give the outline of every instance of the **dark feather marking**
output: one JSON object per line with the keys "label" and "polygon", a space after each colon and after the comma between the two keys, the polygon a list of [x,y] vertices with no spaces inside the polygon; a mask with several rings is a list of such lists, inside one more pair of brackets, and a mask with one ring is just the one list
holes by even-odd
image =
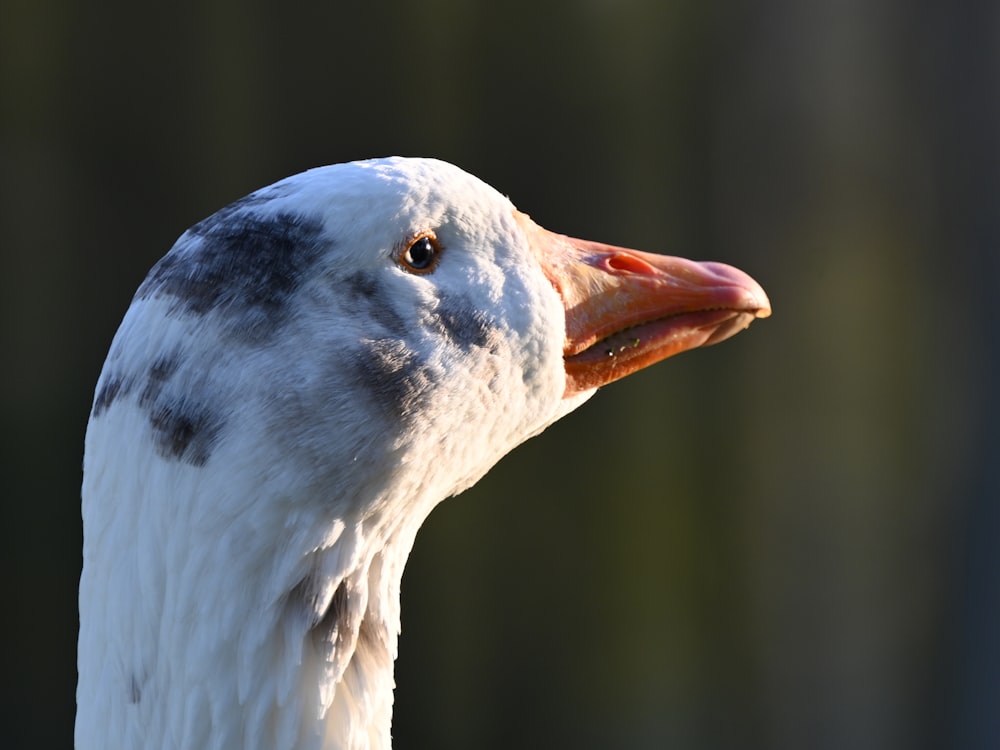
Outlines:
{"label": "dark feather marking", "polygon": [[275,333],[289,317],[289,302],[316,261],[329,247],[329,241],[323,238],[323,223],[317,219],[288,212],[270,214],[258,212],[254,206],[267,201],[265,197],[249,196],[193,226],[170,252],[155,265],[137,292],[137,300],[166,294],[176,300],[170,311],[203,315],[215,310],[225,316],[227,330],[237,337],[252,342],[261,342]]}
{"label": "dark feather marking", "polygon": [[337,649],[350,635],[349,589],[346,581],[341,581],[334,593],[329,606],[323,616],[314,628],[319,633],[326,633],[328,639]]}
{"label": "dark feather marking", "polygon": [[242,212],[248,212],[273,200],[288,194],[276,186],[272,186],[253,192],[218,210],[214,213],[190,227],[190,231],[197,234],[205,234],[217,225],[226,223]]}
{"label": "dark feather marking", "polygon": [[[147,378],[139,397],[139,405],[146,409],[157,400],[165,384],[178,368],[179,360],[176,355],[158,357],[150,367],[147,373]],[[114,403],[130,394],[136,385],[136,377],[115,374],[107,377],[102,381],[96,395],[92,412],[92,417],[98,417]]]}
{"label": "dark feather marking", "polygon": [[147,411],[158,451],[163,457],[183,460],[197,466],[205,465],[222,426],[221,421],[210,409],[184,398],[164,396],[165,387],[178,370],[181,363],[180,355],[175,354],[157,356],[147,372],[147,378],[138,400],[138,405]]}
{"label": "dark feather marking", "polygon": [[399,314],[389,306],[388,296],[383,290],[374,274],[359,271],[347,277],[345,281],[346,298],[350,306],[348,312],[361,315],[382,326],[388,333],[402,338],[407,332],[407,325]]}
{"label": "dark feather marking", "polygon": [[142,691],[138,679],[134,673],[130,677],[128,688],[128,703],[135,705],[141,701]]}
{"label": "dark feather marking", "polygon": [[358,375],[358,384],[368,390],[390,418],[397,420],[403,420],[412,415],[421,399],[435,384],[424,362],[400,340],[388,338],[362,341],[355,359]]}
{"label": "dark feather marking", "polygon": [[120,398],[127,396],[131,391],[135,382],[133,378],[119,375],[112,375],[103,380],[97,392],[92,411],[92,418],[98,417]]}
{"label": "dark feather marking", "polygon": [[363,600],[348,578],[340,581],[325,609],[321,609],[314,580],[308,575],[292,589],[286,601],[296,611],[304,614],[307,625],[307,635],[316,651],[331,668],[338,680],[352,661],[361,655],[363,659],[369,659],[372,652],[381,651],[388,660],[389,632],[382,622],[368,620],[362,611]]}
{"label": "dark feather marking", "polygon": [[146,382],[139,397],[139,405],[144,408],[148,408],[158,400],[167,381],[176,373],[180,361],[178,355],[160,355],[148,369]]}
{"label": "dark feather marking", "polygon": [[[150,366],[137,400],[138,406],[146,411],[153,433],[154,443],[161,456],[186,462],[196,466],[203,466],[208,460],[224,425],[224,420],[212,409],[197,401],[164,393],[168,383],[178,370],[183,361],[178,354],[159,355]],[[116,401],[128,395],[135,388],[137,377],[108,376],[99,388],[93,407],[93,417],[98,417]]]}
{"label": "dark feather marking", "polygon": [[435,320],[443,334],[449,338],[453,343],[463,349],[468,350],[474,347],[487,348],[495,352],[501,336],[500,331],[492,317],[485,312],[476,308],[470,299],[463,297],[453,300],[441,299],[435,313]]}
{"label": "dark feather marking", "polygon": [[353,649],[356,636],[355,626],[352,622],[349,583],[345,580],[340,582],[324,612],[317,608],[316,594],[311,580],[307,578],[299,583],[293,590],[293,596],[299,598],[303,605],[310,623],[309,634],[318,650],[331,660],[339,651],[343,656]]}
{"label": "dark feather marking", "polygon": [[163,457],[180,460],[196,466],[203,466],[208,460],[223,425],[219,416],[203,405],[184,400],[157,403],[150,412],[149,419],[154,432],[154,438],[158,450]]}

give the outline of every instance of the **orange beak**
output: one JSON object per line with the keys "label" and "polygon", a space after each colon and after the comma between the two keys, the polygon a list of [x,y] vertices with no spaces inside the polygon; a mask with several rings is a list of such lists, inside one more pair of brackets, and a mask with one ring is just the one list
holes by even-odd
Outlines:
{"label": "orange beak", "polygon": [[567,382],[565,396],[600,387],[680,352],[721,342],[749,326],[754,319],[771,315],[769,299],[759,284],[742,271],[720,263],[700,262],[628,249],[567,237],[541,228],[525,214],[516,214],[546,275],[563,300],[566,317],[564,358]]}

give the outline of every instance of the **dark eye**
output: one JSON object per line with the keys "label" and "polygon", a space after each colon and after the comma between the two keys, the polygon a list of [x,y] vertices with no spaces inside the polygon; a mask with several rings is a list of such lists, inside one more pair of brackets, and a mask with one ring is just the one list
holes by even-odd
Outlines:
{"label": "dark eye", "polygon": [[439,243],[434,235],[422,235],[411,242],[403,251],[399,257],[400,264],[407,270],[416,273],[428,273],[434,270],[438,262],[441,250]]}

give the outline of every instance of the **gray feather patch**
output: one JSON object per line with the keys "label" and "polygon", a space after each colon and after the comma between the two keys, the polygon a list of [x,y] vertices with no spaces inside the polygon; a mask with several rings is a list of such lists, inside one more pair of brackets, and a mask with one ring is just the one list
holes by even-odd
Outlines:
{"label": "gray feather patch", "polygon": [[257,210],[252,196],[222,210],[192,227],[166,256],[155,265],[137,292],[137,300],[163,295],[173,299],[171,311],[200,315],[216,312],[222,317],[227,332],[242,340],[258,344],[273,335],[288,320],[290,301],[317,260],[328,250],[330,243],[324,238],[322,221],[286,211],[272,214]]}

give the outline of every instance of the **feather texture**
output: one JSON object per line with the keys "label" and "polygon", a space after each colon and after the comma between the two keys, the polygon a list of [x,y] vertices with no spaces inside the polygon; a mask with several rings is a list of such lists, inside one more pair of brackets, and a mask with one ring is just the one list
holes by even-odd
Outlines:
{"label": "feather texture", "polygon": [[[83,490],[84,566],[81,580],[77,748],[178,748],[270,750],[389,748],[401,573],[419,527],[436,503],[469,487],[509,450],[584,402],[595,390],[567,388],[565,286],[547,272],[536,234],[503,195],[453,166],[424,159],[384,159],[318,168],[255,192],[188,229],[140,286],[111,347],[97,387],[86,440]],[[407,256],[414,239],[427,238],[432,258]],[[606,265],[605,274],[651,267],[636,261]],[[744,317],[767,303],[762,293],[742,307]]]}

